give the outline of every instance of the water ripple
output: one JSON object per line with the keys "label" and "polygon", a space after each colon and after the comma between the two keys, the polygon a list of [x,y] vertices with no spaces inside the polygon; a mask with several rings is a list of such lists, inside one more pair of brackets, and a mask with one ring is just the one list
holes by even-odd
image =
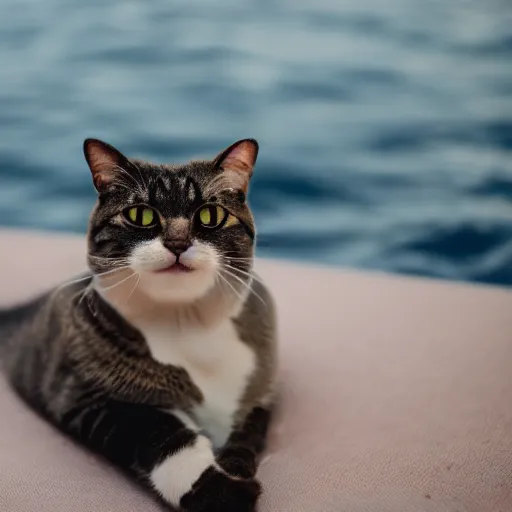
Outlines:
{"label": "water ripple", "polygon": [[102,137],[130,154],[165,162],[212,155],[240,137],[256,137],[262,147],[250,195],[259,226],[259,254],[455,279],[512,285],[512,22],[512,10],[508,2],[424,2],[417,0],[318,1],[292,0],[273,2],[222,0],[215,2],[99,2],[63,3],[56,0],[3,0],[0,26],[0,216],[2,224],[84,232],[95,197],[80,145],[85,137]]}

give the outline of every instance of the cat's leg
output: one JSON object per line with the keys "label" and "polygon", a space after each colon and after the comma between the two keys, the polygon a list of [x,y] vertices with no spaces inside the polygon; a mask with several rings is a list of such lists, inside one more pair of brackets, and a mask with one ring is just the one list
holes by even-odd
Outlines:
{"label": "cat's leg", "polygon": [[117,465],[133,473],[157,492],[166,502],[189,512],[253,512],[260,490],[259,484],[253,480],[242,480],[227,474],[216,462],[210,440],[196,430],[193,423],[182,413],[168,413],[152,407],[112,401],[90,408],[74,418],[67,428],[88,446],[102,454]]}
{"label": "cat's leg", "polygon": [[69,345],[69,359],[74,371],[87,386],[100,387],[108,396],[118,401],[150,405],[165,408],[188,409],[199,403],[204,399],[202,393],[184,368],[166,364],[159,363],[147,354],[131,353],[112,343],[97,343],[93,338],[85,340],[79,339]]}
{"label": "cat's leg", "polygon": [[252,478],[256,475],[258,457],[264,449],[266,444],[266,440],[271,414],[269,408],[262,407],[258,406],[253,409],[241,426],[233,431],[229,437],[225,445],[221,450],[217,458],[218,463],[230,474],[243,478]]}

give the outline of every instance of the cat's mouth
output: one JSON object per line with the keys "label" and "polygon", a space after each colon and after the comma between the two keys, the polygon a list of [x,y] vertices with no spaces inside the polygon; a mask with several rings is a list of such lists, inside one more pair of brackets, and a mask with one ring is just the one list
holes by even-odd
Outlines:
{"label": "cat's mouth", "polygon": [[180,262],[176,262],[171,265],[165,268],[158,270],[157,273],[178,274],[188,273],[193,271],[194,270],[190,267]]}

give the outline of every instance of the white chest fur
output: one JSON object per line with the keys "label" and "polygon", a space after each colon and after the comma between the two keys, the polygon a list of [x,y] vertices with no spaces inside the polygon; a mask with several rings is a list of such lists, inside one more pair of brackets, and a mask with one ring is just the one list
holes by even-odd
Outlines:
{"label": "white chest fur", "polygon": [[238,407],[240,398],[245,390],[248,380],[254,370],[256,362],[254,352],[241,341],[231,321],[227,320],[213,329],[176,330],[169,326],[146,326],[141,328],[154,358],[162,363],[179,365],[186,369],[194,382],[201,390],[204,396],[204,402],[194,410],[200,425],[212,439],[214,446],[219,447],[224,444],[231,429],[234,414]]}

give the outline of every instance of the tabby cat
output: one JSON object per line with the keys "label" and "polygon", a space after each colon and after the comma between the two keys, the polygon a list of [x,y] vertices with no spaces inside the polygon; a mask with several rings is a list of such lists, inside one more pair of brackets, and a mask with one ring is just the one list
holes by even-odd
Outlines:
{"label": "tabby cat", "polygon": [[101,454],[155,491],[166,504],[190,512],[253,512],[261,489],[255,477],[258,456],[263,449],[274,396],[276,361],[276,328],[272,297],[252,270],[256,227],[245,197],[259,148],[255,140],[247,139],[236,142],[210,161],[192,161],[184,165],[158,165],[127,158],[115,148],[94,138],[85,140],[84,150],[98,196],[88,229],[88,275],[60,286],[28,303],[0,313],[0,360],[10,383],[23,399],[58,428]]}

